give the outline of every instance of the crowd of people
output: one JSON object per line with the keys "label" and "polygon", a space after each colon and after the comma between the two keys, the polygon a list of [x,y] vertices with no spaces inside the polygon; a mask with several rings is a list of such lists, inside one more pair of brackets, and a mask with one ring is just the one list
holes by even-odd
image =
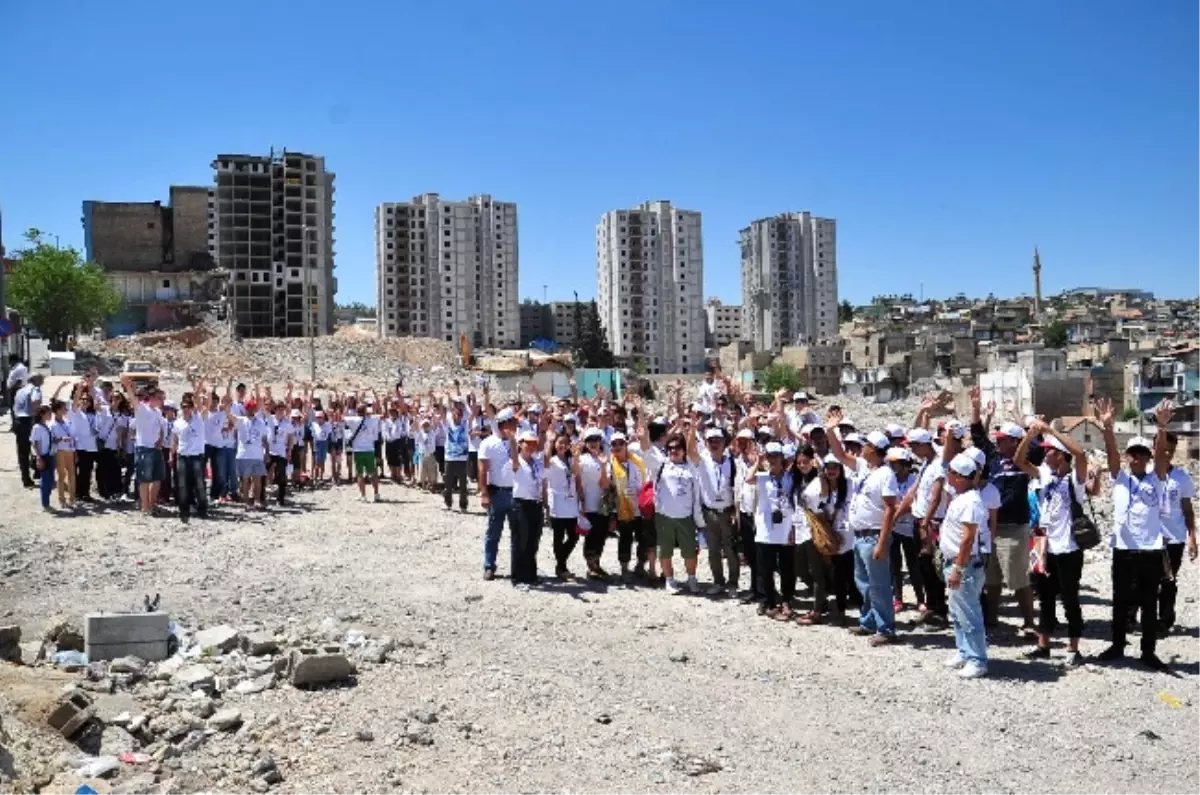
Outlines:
{"label": "crowd of people", "polygon": [[[1067,624],[1067,664],[1082,663],[1080,587],[1084,551],[1107,537],[1112,549],[1112,644],[1096,657],[1102,662],[1124,657],[1129,631],[1140,615],[1142,663],[1163,670],[1155,642],[1175,625],[1176,576],[1185,555],[1197,559],[1192,480],[1172,462],[1177,440],[1166,430],[1173,406],[1165,402],[1156,409],[1157,434],[1117,446],[1112,403],[1100,398],[1092,406],[1104,433],[1113,505],[1112,527],[1098,528],[1084,507],[1105,480],[1076,442],[1040,417],[998,418],[973,388],[967,422],[952,418],[948,401],[927,397],[910,427],[860,428],[834,404],[819,417],[808,395],[780,390],[767,406],[718,373],[707,373],[692,404],[684,405],[682,384],[675,385],[663,414],[652,414],[638,395],[548,398],[536,393],[496,404],[488,389],[408,394],[400,383],[384,395],[363,387],[344,392],[289,386],[281,399],[260,385],[192,383],[175,404],[157,386],[99,380],[93,373],[43,399],[41,376],[26,374],[28,382],[12,384],[18,456],[26,487],[40,486],[42,508],[75,511],[78,502],[90,502],[93,477],[100,501],[135,500],[146,515],[173,501],[182,519],[206,515],[215,502],[263,510],[270,491],[282,506],[290,489],[354,482],[361,500],[379,501],[381,479],[440,493],[446,510],[467,511],[471,480],[487,513],[483,542],[483,577],[493,581],[504,528],[510,530],[510,583],[524,590],[540,584],[537,561],[544,525],[551,531],[556,580],[574,580],[570,562],[582,539],[583,577],[742,600],[770,619],[804,625],[835,623],[881,647],[898,641],[896,614],[904,608],[906,582],[913,594],[919,625],[953,631],[957,650],[945,664],[967,679],[987,675],[989,629],[998,625],[1003,588],[1013,592],[1033,659],[1050,657],[1060,601]],[[601,566],[608,538],[616,538],[618,575]],[[811,608],[797,610],[797,583],[811,593]],[[706,551],[710,582],[700,585],[700,551]]]}

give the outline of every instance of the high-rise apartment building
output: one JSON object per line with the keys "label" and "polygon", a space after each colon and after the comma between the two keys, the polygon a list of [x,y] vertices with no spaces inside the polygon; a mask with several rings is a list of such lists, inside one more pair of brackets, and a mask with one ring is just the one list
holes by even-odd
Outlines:
{"label": "high-rise apartment building", "polygon": [[700,212],[674,208],[669,201],[651,201],[631,209],[608,211],[597,226],[597,306],[609,346],[616,357],[631,364],[640,360],[647,373],[694,373],[703,371],[705,360],[705,314],[703,298],[703,256]]}
{"label": "high-rise apartment building", "polygon": [[474,346],[517,347],[520,337],[520,312],[518,302],[518,271],[517,209],[514,203],[494,201],[488,194],[478,195],[461,202],[443,201],[436,193],[426,193],[406,203],[383,203],[376,207],[375,220],[378,333],[380,337],[425,336],[456,342],[463,333]]}
{"label": "high-rise apartment building", "polygon": [[229,272],[228,303],[232,332],[242,337],[323,335],[333,332],[336,283],[334,276],[333,173],[325,170],[324,158],[295,152],[272,150],[269,155],[221,154],[213,161],[214,187],[209,197],[209,250],[216,264]]}
{"label": "high-rise apartment building", "polygon": [[706,344],[710,347],[723,347],[742,338],[743,325],[742,318],[742,305],[723,304],[719,299],[714,297],[708,300],[705,307],[706,323]]}
{"label": "high-rise apartment building", "polygon": [[795,212],[757,220],[740,232],[743,302],[743,339],[753,342],[755,350],[774,350],[786,345],[802,344],[837,337],[838,298],[836,252],[836,224],[834,220],[815,217],[808,212]]}

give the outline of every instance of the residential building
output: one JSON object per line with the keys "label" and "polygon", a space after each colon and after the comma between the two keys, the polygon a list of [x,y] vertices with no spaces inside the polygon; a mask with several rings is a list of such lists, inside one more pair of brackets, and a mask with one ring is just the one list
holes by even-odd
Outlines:
{"label": "residential building", "polygon": [[580,333],[580,325],[586,317],[587,302],[567,301],[557,301],[549,303],[551,339],[561,347],[571,349],[579,343]]}
{"label": "residential building", "polygon": [[617,359],[632,365],[639,361],[648,374],[696,373],[703,371],[705,362],[705,320],[703,298],[703,256],[700,212],[675,208],[669,201],[650,201],[633,208],[606,212],[597,227],[597,309],[611,349]]}
{"label": "residential building", "polygon": [[836,221],[815,216],[808,212],[793,212],[754,221],[740,232],[743,305],[743,338],[751,340],[757,349],[765,350],[835,338],[838,333],[838,300],[836,242]]}
{"label": "residential building", "polygon": [[551,340],[553,332],[552,319],[549,305],[540,302],[527,299],[519,305],[519,344],[520,348],[527,348],[535,339]]}
{"label": "residential building", "polygon": [[272,148],[268,155],[220,154],[213,160],[214,187],[209,196],[208,248],[215,262],[229,274],[229,318],[232,331],[239,337],[282,337],[315,336],[333,333],[337,283],[334,274],[334,174],[326,170],[323,157]]}
{"label": "residential building", "polygon": [[839,394],[843,377],[844,343],[840,338],[807,345],[782,347],[778,361],[795,367],[799,375],[802,387],[806,390],[817,394],[828,395]]}
{"label": "residential building", "polygon": [[226,292],[226,273],[217,270],[209,250],[208,231],[209,188],[193,186],[170,186],[169,201],[129,202],[84,201],[82,206],[85,258],[101,266],[124,303],[119,312],[106,320],[104,331],[111,336],[190,325],[198,319],[197,303],[219,305]]}
{"label": "residential building", "polygon": [[706,347],[713,348],[718,348],[729,344],[740,339],[742,335],[742,306],[723,304],[718,298],[710,298],[705,306],[706,322]]}
{"label": "residential building", "polygon": [[518,299],[518,258],[517,209],[514,203],[496,201],[484,193],[459,202],[442,200],[437,193],[425,193],[408,202],[379,204],[375,212],[376,270],[380,337],[422,336],[455,341],[464,333],[475,347],[517,348],[521,340],[521,312]]}

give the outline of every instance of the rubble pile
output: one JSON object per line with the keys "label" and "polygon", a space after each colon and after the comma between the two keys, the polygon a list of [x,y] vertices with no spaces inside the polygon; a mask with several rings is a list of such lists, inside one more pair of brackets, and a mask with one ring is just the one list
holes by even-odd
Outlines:
{"label": "rubble pile", "polygon": [[[347,627],[335,617],[299,629],[217,626],[190,633],[172,623],[174,654],[157,664],[131,656],[105,661],[90,661],[78,648],[79,630],[74,624],[57,617],[36,643],[21,644],[19,627],[0,627],[7,657],[16,663],[25,651],[22,670],[45,677],[58,694],[44,716],[44,725],[68,742],[67,751],[47,758],[41,770],[25,770],[25,784],[40,788],[103,779],[110,792],[152,792],[203,789],[266,792],[284,779],[275,754],[286,760],[287,727],[280,727],[279,715],[256,707],[254,699],[267,691],[287,688],[300,698],[305,693],[353,685],[361,671],[392,663],[422,664],[419,654],[409,661],[403,655],[419,645]],[[419,745],[433,743],[428,728],[417,728],[397,740]],[[63,672],[75,672],[76,678],[60,685]]]}
{"label": "rubble pile", "polygon": [[[267,384],[306,380],[310,371],[309,340],[301,338],[260,338],[235,340],[225,328],[209,325],[175,331],[142,334],[81,343],[86,352],[110,364],[107,371],[116,372],[124,360],[147,360],[165,372],[223,381],[231,377],[249,382],[253,378]],[[328,386],[379,385],[403,377],[414,380],[414,386],[448,386],[453,379],[462,377],[455,345],[439,340],[415,337],[381,339],[355,328],[344,328],[329,336],[316,338],[314,344],[317,381]]]}

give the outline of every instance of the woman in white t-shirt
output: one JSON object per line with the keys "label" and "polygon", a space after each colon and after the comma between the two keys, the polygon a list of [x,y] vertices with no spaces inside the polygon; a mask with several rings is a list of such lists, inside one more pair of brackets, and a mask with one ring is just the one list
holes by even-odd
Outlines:
{"label": "woman in white t-shirt", "polygon": [[574,576],[567,567],[568,560],[578,541],[576,529],[580,512],[579,496],[582,492],[578,466],[578,458],[568,435],[552,435],[546,448],[545,461],[545,501],[549,514],[553,538],[553,546],[556,563],[556,577],[561,580],[571,580]]}
{"label": "woman in white t-shirt", "polygon": [[52,405],[54,417],[50,425],[50,429],[56,449],[55,460],[58,504],[60,508],[73,510],[76,506],[75,497],[76,476],[75,453],[76,446],[68,416],[68,403],[55,399]]}
{"label": "woman in white t-shirt", "polygon": [[583,433],[584,447],[578,463],[581,486],[581,510],[585,515],[591,528],[584,540],[584,555],[588,570],[588,578],[606,582],[610,575],[599,565],[608,535],[609,520],[607,516],[601,513],[603,496],[610,484],[608,456],[603,453],[604,435],[602,429],[592,426]]}
{"label": "woman in white t-shirt", "polygon": [[511,446],[511,465],[514,479],[513,494],[511,545],[511,581],[514,586],[527,588],[538,583],[536,559],[543,525],[544,453],[540,448],[538,434],[532,430],[520,431],[516,444]]}
{"label": "woman in white t-shirt", "polygon": [[[783,446],[776,442],[770,442],[766,447],[764,455],[759,458],[756,472],[755,539],[759,554],[758,569],[764,593],[764,601],[759,608],[759,614],[778,620],[791,619],[790,603],[795,591],[795,566],[793,516],[794,512],[792,474],[784,468]],[[776,571],[780,577],[780,590],[776,591],[775,580]]]}
{"label": "woman in white t-shirt", "polygon": [[51,429],[54,417],[50,407],[43,405],[37,411],[36,422],[31,429],[30,440],[31,450],[35,458],[35,467],[38,475],[42,508],[47,512],[51,511],[50,502],[50,495],[55,485],[57,447]]}
{"label": "woman in white t-shirt", "polygon": [[1079,641],[1084,628],[1079,593],[1084,557],[1074,539],[1073,526],[1073,507],[1086,500],[1087,462],[1084,452],[1069,435],[1063,434],[1040,420],[1035,420],[1026,432],[1032,437],[1042,436],[1045,459],[1040,468],[1039,525],[1034,537],[1045,538],[1045,574],[1034,574],[1033,579],[1039,598],[1038,644],[1024,656],[1029,659],[1047,659],[1051,657],[1050,638],[1056,625],[1056,597],[1061,598],[1068,625],[1068,665],[1082,665],[1083,659],[1079,651]]}
{"label": "woman in white t-shirt", "polygon": [[956,495],[950,504],[940,531],[939,546],[945,561],[944,572],[948,592],[949,610],[954,622],[954,632],[957,650],[945,663],[947,668],[960,669],[959,676],[965,679],[979,678],[987,674],[988,657],[981,596],[986,576],[978,530],[985,520],[987,512],[976,486],[977,464],[972,455],[961,453],[951,460],[948,476],[949,483]]}
{"label": "woman in white t-shirt", "polygon": [[[823,460],[820,476],[805,487],[802,497],[802,506],[820,517],[838,536],[840,543],[837,553],[828,559],[820,558],[824,575],[820,581],[831,584],[835,601],[834,621],[839,625],[844,624],[846,607],[853,604],[854,597],[858,595],[854,580],[854,535],[848,528],[847,517],[849,485],[840,460],[832,454],[827,454]],[[817,580],[814,575],[814,610],[796,618],[797,623],[803,625],[822,623],[827,607],[827,595],[824,585],[819,591],[815,584]]]}

